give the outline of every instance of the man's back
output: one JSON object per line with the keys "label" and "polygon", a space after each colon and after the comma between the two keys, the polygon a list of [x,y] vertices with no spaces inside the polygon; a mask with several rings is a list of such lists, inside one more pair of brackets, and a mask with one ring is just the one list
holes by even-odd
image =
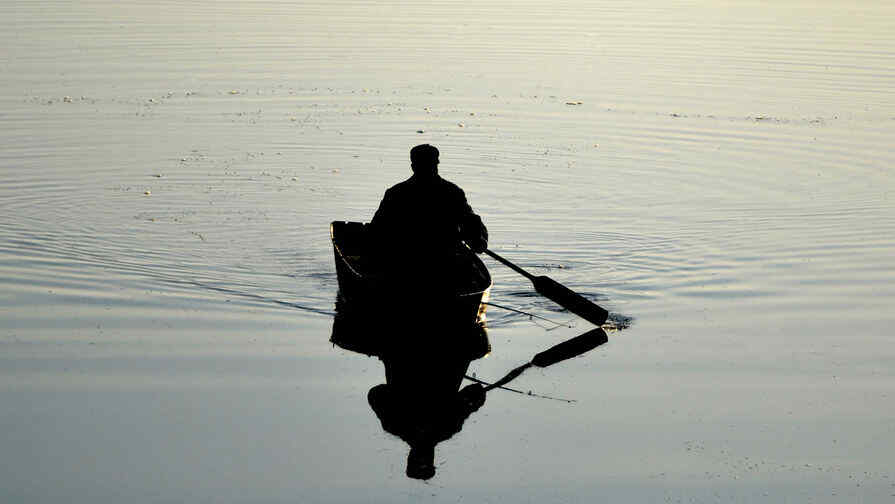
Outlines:
{"label": "man's back", "polygon": [[[464,192],[456,185],[437,175],[437,149],[428,145],[415,147],[411,152],[414,176],[388,189],[371,222],[371,229],[375,253],[383,266],[388,267],[403,264],[430,261],[438,264],[453,255],[462,239],[475,249],[484,249],[487,245],[487,230],[467,202]],[[425,157],[422,161],[414,156],[416,150],[424,150]]]}
{"label": "man's back", "polygon": [[388,189],[372,221],[378,239],[383,240],[388,248],[399,250],[415,249],[420,252],[433,253],[452,253],[455,246],[460,240],[460,228],[463,219],[472,213],[462,190],[454,184],[439,177],[422,181],[415,176]]}

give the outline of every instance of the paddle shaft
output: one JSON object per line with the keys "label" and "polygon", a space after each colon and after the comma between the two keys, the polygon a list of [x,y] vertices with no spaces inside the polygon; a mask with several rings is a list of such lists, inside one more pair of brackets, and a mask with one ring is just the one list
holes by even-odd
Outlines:
{"label": "paddle shaft", "polygon": [[489,249],[485,248],[484,252],[496,260],[507,266],[526,277],[530,280],[534,282],[538,278],[513,263],[497,254]]}
{"label": "paddle shaft", "polygon": [[[526,392],[521,390],[504,386],[497,386],[497,388],[511,392],[532,397],[541,398],[560,401],[568,403],[573,403],[577,401],[573,399],[568,399],[545,395],[534,393],[530,391]],[[464,375],[464,378],[487,387],[486,391],[495,388],[487,382],[469,375]]]}
{"label": "paddle shaft", "polygon": [[608,311],[590,301],[547,276],[534,276],[515,264],[486,248],[484,252],[493,258],[529,279],[537,292],[577,315],[598,326],[602,325],[608,317]]}

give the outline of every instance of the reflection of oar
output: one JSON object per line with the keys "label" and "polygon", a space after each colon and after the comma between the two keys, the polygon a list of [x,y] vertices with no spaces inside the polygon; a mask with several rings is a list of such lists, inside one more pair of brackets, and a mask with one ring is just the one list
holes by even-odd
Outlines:
{"label": "reflection of oar", "polygon": [[[499,386],[500,389],[532,397],[554,400],[569,403],[573,403],[577,400],[538,394],[530,391],[526,392],[521,390],[504,386]],[[465,378],[469,380],[487,387],[491,385],[490,383],[465,374]]]}
{"label": "reflection of oar", "polygon": [[485,253],[529,279],[537,292],[577,315],[598,326],[603,324],[608,316],[608,312],[604,309],[552,279],[546,276],[534,276],[511,262],[488,249],[484,249]]}
{"label": "reflection of oar", "polygon": [[[485,392],[496,388],[502,388],[523,373],[528,368],[533,366],[544,368],[568,359],[579,356],[607,342],[609,336],[600,328],[596,328],[583,334],[560,343],[546,350],[535,355],[531,361],[512,370],[498,381],[485,387]],[[485,383],[467,376],[467,378],[480,383]]]}

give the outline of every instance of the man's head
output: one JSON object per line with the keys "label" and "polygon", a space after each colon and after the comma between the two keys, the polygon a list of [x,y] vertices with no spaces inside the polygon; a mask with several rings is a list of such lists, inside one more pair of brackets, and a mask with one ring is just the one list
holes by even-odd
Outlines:
{"label": "man's head", "polygon": [[437,168],[439,161],[439,152],[437,148],[428,144],[423,144],[413,147],[410,152],[411,167],[414,174],[422,176],[433,176],[437,174]]}

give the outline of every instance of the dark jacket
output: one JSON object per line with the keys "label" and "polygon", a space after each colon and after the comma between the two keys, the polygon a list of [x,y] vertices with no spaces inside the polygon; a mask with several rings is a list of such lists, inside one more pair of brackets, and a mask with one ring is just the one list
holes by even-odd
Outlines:
{"label": "dark jacket", "polygon": [[461,241],[465,241],[478,253],[487,247],[487,230],[478,215],[474,213],[467,201],[463,190],[456,185],[438,176],[424,178],[416,175],[388,189],[372,220],[370,228],[376,255],[387,263],[395,261],[406,262],[425,257],[431,260],[452,255]]}

